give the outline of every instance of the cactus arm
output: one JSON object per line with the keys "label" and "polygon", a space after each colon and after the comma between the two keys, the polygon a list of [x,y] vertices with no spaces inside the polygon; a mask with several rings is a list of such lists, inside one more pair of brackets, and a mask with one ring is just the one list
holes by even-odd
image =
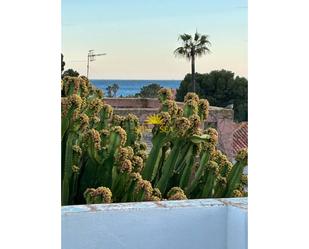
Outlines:
{"label": "cactus arm", "polygon": [[78,188],[78,173],[75,173],[74,171],[72,178],[72,183],[71,181],[72,187],[71,186],[72,190],[72,194],[70,196],[70,201],[69,199],[70,204],[74,204],[74,200],[77,194]]}
{"label": "cactus arm", "polygon": [[101,185],[103,185],[103,183],[106,187],[111,188],[113,179],[112,178],[112,172],[114,164],[114,159],[116,159],[112,156],[109,156],[105,161],[104,159],[104,163],[98,166],[97,174],[96,175],[98,180],[98,184]]}
{"label": "cactus arm", "polygon": [[188,158],[188,155],[187,155],[190,149],[191,145],[190,143],[186,143],[186,144],[181,146],[181,150],[180,155],[176,163],[175,167],[175,171],[180,174],[183,170],[185,166],[187,161],[186,162],[186,158]]}
{"label": "cactus arm", "polygon": [[226,184],[224,184],[220,182],[216,182],[216,184],[214,190],[214,198],[222,198],[224,195],[225,190],[226,192]]}
{"label": "cactus arm", "polygon": [[81,196],[85,191],[85,190],[91,186],[95,187],[99,186],[96,181],[96,175],[97,167],[98,167],[97,163],[92,160],[89,157],[84,163],[81,176],[80,175],[79,190],[78,192]]}
{"label": "cactus arm", "polygon": [[204,198],[208,198],[212,197],[213,191],[214,186],[216,178],[215,174],[213,170],[209,170],[208,173],[207,179],[204,187],[202,193],[201,197]]}
{"label": "cactus arm", "polygon": [[244,167],[246,166],[246,162],[242,161],[237,161],[239,162],[236,162],[232,169],[227,178],[227,188],[226,192],[224,196],[227,197],[231,197],[233,193],[233,190],[235,190],[237,186],[240,182],[241,175],[243,174]]}
{"label": "cactus arm", "polygon": [[61,128],[61,140],[63,140],[65,134],[69,126],[69,121],[66,117],[62,117]]}
{"label": "cactus arm", "polygon": [[72,148],[73,142],[75,138],[75,134],[73,133],[69,133],[67,139],[65,149],[64,168],[64,172],[62,186],[62,205],[66,205],[69,204],[70,194],[70,182],[72,175],[72,168],[73,156],[73,152]]}
{"label": "cactus arm", "polygon": [[195,190],[198,185],[199,182],[203,175],[204,174],[206,165],[207,165],[210,158],[210,154],[209,151],[204,151],[202,154],[199,164],[199,166],[195,174],[194,178],[189,186],[185,191],[188,196]]}
{"label": "cactus arm", "polygon": [[168,156],[167,159],[163,165],[162,170],[162,175],[156,186],[160,191],[163,195],[166,191],[166,189],[168,185],[169,180],[172,176],[175,165],[179,156],[181,140],[179,139],[180,140],[176,140],[176,141],[172,149],[172,150]]}
{"label": "cactus arm", "polygon": [[127,202],[131,202],[135,201],[134,196],[135,193],[134,192],[137,185],[135,180],[134,182],[133,180],[132,180],[129,186],[128,190],[125,194],[122,200],[122,201]]}
{"label": "cactus arm", "polygon": [[162,133],[158,133],[155,137],[154,135],[152,142],[153,146],[150,152],[144,168],[142,173],[143,179],[151,181],[153,181],[153,180],[157,174],[159,162],[162,155],[162,147],[163,145],[166,141],[165,136],[166,138],[166,134]]}
{"label": "cactus arm", "polygon": [[183,189],[184,189],[187,187],[191,176],[193,164],[194,164],[194,158],[195,158],[193,154],[193,146],[192,144],[189,148],[188,153],[187,151],[186,156],[184,160],[185,164],[185,167],[180,179],[180,182],[179,187]]}

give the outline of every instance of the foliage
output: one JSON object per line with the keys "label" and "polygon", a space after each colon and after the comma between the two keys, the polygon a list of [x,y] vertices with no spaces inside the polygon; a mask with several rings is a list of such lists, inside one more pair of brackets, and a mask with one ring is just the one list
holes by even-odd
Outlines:
{"label": "foliage", "polygon": [[156,98],[158,95],[158,91],[162,88],[159,84],[153,83],[152,84],[143,86],[141,89],[139,94],[136,95],[143,98]]}
{"label": "foliage", "polygon": [[64,57],[62,53],[61,54],[61,73],[62,73],[64,69],[65,63],[63,59]]}
{"label": "foliage", "polygon": [[115,83],[112,85],[110,85],[106,88],[108,97],[116,97],[117,92],[119,89],[119,85]]}
{"label": "foliage", "polygon": [[[234,119],[237,121],[247,121],[248,119],[247,100],[248,82],[246,78],[237,76],[235,78],[233,72],[225,70],[216,70],[209,73],[203,74],[196,73],[196,92],[200,97],[208,99],[209,103],[214,106],[225,107],[233,103],[234,115]],[[194,89],[190,83],[191,75],[187,74],[184,79],[181,83],[179,88],[176,94],[176,99],[179,101],[183,101],[186,94]]]}
{"label": "foliage", "polygon": [[179,40],[181,40],[182,44],[182,46],[177,48],[173,53],[177,56],[183,57],[190,61],[191,61],[191,77],[192,81],[191,81],[193,89],[192,89],[194,93],[196,91],[195,74],[195,59],[204,55],[210,52],[209,46],[211,45],[208,35],[200,35],[196,30],[196,32],[193,37],[191,35],[187,34],[183,34],[179,36]]}
{"label": "foliage", "polygon": [[67,70],[63,72],[62,77],[68,77],[66,76],[73,77],[78,77],[79,75],[80,74],[76,71],[72,69],[67,69]]}
{"label": "foliage", "polygon": [[236,164],[233,166],[223,154],[215,148],[219,136],[214,129],[208,128],[204,131],[200,127],[201,121],[207,118],[209,105],[207,100],[199,99],[196,94],[190,93],[186,95],[183,108],[177,106],[176,102],[172,100],[171,90],[161,89],[159,93],[159,99],[162,105],[159,113],[147,119],[147,125],[152,125],[153,139],[153,146],[149,154],[146,153],[146,144],[142,142],[142,132],[144,128],[135,115],[120,116],[113,114],[112,107],[104,103],[102,91],[94,88],[85,76],[79,77],[65,77],[62,81],[62,122],[61,126],[62,152],[62,168],[61,172],[62,186],[62,205],[142,201],[156,201],[164,199],[177,200],[177,199],[245,196],[246,177],[242,174],[243,168],[247,163],[247,151],[243,151],[238,155]]}

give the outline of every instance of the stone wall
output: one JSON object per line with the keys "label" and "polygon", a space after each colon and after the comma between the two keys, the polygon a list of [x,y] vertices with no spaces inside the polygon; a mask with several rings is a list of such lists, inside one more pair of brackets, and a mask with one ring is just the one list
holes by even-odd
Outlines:
{"label": "stone wall", "polygon": [[[235,128],[235,124],[233,120],[234,114],[233,110],[219,107],[210,106],[209,111],[209,116],[205,123],[205,127],[210,126],[216,128],[219,134],[219,141],[218,145],[219,149],[223,151],[231,160],[233,156],[233,133]],[[157,113],[160,106],[160,102],[156,99],[148,98],[104,98],[105,102],[113,107],[116,114],[122,115],[126,115],[130,113],[134,114],[139,117],[142,123],[146,118],[148,116],[152,114]],[[183,102],[177,102],[178,106],[183,106]],[[150,139],[148,134],[146,137]],[[149,143],[150,145],[149,141],[145,141]]]}

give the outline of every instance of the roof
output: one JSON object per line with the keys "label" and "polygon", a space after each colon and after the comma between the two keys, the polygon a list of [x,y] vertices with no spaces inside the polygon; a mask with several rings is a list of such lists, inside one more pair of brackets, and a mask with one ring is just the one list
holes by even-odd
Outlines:
{"label": "roof", "polygon": [[235,130],[233,134],[233,154],[235,155],[240,149],[249,147],[248,146],[248,122],[242,122]]}

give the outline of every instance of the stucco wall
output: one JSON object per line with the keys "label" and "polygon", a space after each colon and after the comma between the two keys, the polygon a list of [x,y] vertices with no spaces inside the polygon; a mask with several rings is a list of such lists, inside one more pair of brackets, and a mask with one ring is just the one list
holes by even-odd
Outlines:
{"label": "stucco wall", "polygon": [[203,248],[212,249],[247,249],[247,198],[215,199],[193,200],[127,203],[69,206],[62,207],[62,249],[87,249],[104,248],[121,249],[125,248],[132,249],[189,249],[199,249]]}

